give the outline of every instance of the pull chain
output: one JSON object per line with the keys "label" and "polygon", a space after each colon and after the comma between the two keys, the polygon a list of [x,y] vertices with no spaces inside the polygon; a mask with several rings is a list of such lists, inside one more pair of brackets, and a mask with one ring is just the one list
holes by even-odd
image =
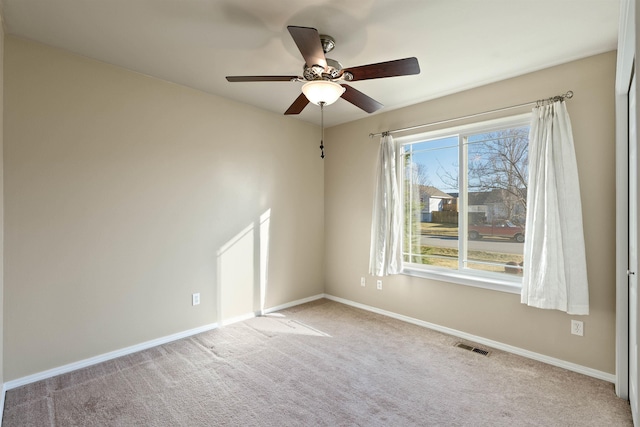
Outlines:
{"label": "pull chain", "polygon": [[324,147],[323,143],[324,137],[324,125],[323,114],[325,102],[320,102],[321,114],[321,143],[319,149],[320,147],[321,153],[321,157],[323,160],[325,156],[324,153]]}

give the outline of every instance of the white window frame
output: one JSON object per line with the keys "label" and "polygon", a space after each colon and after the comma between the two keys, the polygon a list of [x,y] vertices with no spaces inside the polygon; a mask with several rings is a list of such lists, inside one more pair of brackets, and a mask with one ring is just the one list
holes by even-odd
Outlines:
{"label": "white window frame", "polygon": [[[403,268],[401,274],[431,279],[463,285],[517,294],[521,294],[522,284],[522,278],[517,276],[511,276],[500,274],[494,274],[477,270],[460,268],[463,256],[466,252],[468,207],[467,202],[467,166],[459,167],[459,200],[459,212],[464,212],[464,216],[460,214],[458,235],[464,237],[459,242],[459,268],[455,270],[414,263],[403,263]],[[405,145],[456,135],[466,135],[515,127],[530,126],[531,118],[531,113],[517,115],[489,120],[435,130],[395,138],[400,153]],[[459,165],[467,165],[467,149],[462,149],[459,137]],[[404,185],[402,178],[403,174],[399,174],[400,185]],[[398,166],[404,170],[404,166]]]}

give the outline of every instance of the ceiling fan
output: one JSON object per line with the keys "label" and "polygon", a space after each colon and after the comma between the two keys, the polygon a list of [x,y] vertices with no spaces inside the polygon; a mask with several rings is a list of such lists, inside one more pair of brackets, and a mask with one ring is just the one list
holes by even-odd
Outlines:
{"label": "ceiling fan", "polygon": [[372,113],[383,107],[381,103],[344,83],[354,81],[419,74],[420,70],[418,60],[414,57],[348,68],[344,69],[338,61],[325,57],[335,46],[335,41],[332,37],[325,35],[320,35],[315,28],[295,26],[287,26],[288,30],[301,53],[305,61],[303,76],[288,75],[264,76],[226,76],[228,82],[257,82],[280,81],[305,82],[302,88],[303,93],[297,98],[284,114],[300,114],[309,102],[322,106],[332,104],[340,97],[368,113]]}

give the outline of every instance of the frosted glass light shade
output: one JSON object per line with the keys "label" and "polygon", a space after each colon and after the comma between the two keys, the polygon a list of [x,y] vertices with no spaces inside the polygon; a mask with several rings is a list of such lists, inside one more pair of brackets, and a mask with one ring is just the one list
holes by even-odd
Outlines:
{"label": "frosted glass light shade", "polygon": [[345,88],[338,84],[327,80],[316,80],[305,83],[302,87],[302,91],[308,100],[312,103],[319,105],[322,101],[325,105],[329,105],[335,102],[344,92]]}

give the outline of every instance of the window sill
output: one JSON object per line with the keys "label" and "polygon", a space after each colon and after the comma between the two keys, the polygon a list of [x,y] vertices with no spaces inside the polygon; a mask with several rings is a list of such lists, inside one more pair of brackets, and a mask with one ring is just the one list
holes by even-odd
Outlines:
{"label": "window sill", "polygon": [[521,294],[522,284],[521,279],[515,280],[509,280],[491,277],[484,277],[476,275],[465,274],[460,272],[431,270],[427,270],[409,267],[404,267],[401,273],[405,275],[436,280],[497,291],[515,294]]}

